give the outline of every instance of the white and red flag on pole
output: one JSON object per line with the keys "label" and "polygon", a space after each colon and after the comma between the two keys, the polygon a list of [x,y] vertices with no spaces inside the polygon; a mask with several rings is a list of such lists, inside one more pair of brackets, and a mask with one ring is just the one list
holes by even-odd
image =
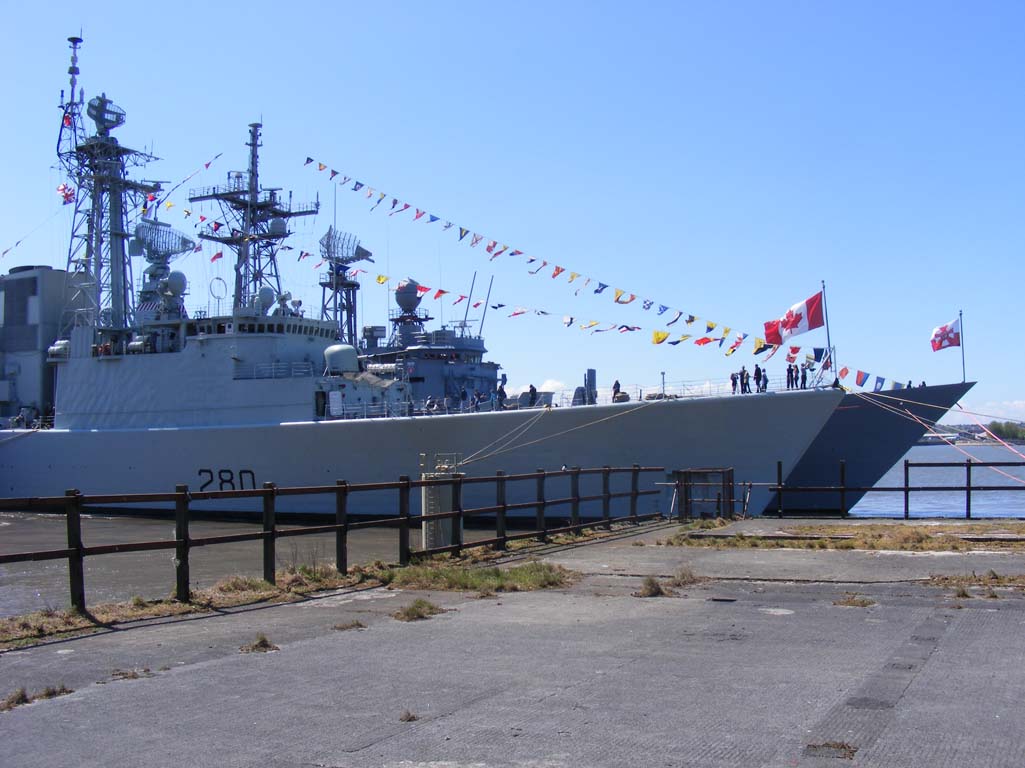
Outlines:
{"label": "white and red flag on pole", "polygon": [[764,323],[765,340],[768,344],[781,345],[785,339],[824,326],[823,293],[820,291],[808,299],[793,306],[779,319]]}
{"label": "white and red flag on pole", "polygon": [[932,349],[935,351],[948,347],[957,346],[961,346],[961,325],[959,319],[938,327],[933,330],[931,340]]}

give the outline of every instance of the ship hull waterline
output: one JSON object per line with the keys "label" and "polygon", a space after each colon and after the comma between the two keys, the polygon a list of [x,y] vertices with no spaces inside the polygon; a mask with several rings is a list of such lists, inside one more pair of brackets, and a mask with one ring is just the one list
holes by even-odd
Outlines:
{"label": "ship hull waterline", "polygon": [[[171,492],[181,482],[194,491],[258,487],[268,480],[280,486],[330,485],[341,479],[354,483],[395,481],[402,475],[418,477],[422,454],[457,454],[467,461],[459,470],[473,476],[493,475],[498,469],[510,474],[577,466],[660,466],[671,470],[701,467],[733,467],[737,482],[756,482],[749,509],[764,509],[770,495],[766,485],[776,481],[776,461],[793,467],[839,403],[843,394],[833,389],[746,397],[717,397],[593,406],[399,418],[361,419],[230,427],[80,431],[50,430],[0,433],[0,489],[5,497],[59,496],[72,487],[86,494]],[[389,493],[352,494],[348,508],[353,514],[396,515],[398,497]],[[277,510],[298,513],[334,513],[334,499],[330,494],[279,497]],[[214,511],[253,510],[254,499],[194,501],[194,509]],[[468,485],[463,507],[494,504],[494,489],[489,485]],[[534,498],[534,483],[510,483],[509,502]],[[549,497],[564,496],[553,479]],[[657,497],[650,497],[645,511],[651,511]],[[599,509],[583,511],[588,517],[600,514]]]}

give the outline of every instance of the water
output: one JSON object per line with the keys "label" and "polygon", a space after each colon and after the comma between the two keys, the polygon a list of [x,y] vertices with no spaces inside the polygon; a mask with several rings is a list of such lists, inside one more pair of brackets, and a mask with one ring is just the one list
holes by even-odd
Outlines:
{"label": "water", "polygon": [[[940,468],[911,468],[909,485],[952,486],[964,486],[966,475],[964,464],[969,454],[973,461],[1025,461],[1022,457],[1001,446],[914,446],[876,485],[882,487],[904,486],[903,460],[907,459],[913,462],[958,462],[961,466]],[[971,502],[972,518],[1025,517],[1025,491],[973,492]],[[912,492],[910,498],[910,517],[946,517],[965,518],[965,492]],[[904,493],[870,492],[851,511],[852,515],[866,517],[898,517],[903,515]],[[972,485],[1019,487],[1025,485],[1025,467],[1009,467],[991,468],[973,467],[972,472]],[[1021,453],[1025,453],[1025,447],[1015,446]]]}

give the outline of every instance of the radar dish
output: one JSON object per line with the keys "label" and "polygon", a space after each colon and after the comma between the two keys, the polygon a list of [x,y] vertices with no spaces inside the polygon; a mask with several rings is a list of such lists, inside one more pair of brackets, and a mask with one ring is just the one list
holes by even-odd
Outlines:
{"label": "radar dish", "polygon": [[135,227],[133,242],[137,242],[146,254],[147,261],[154,263],[168,261],[175,256],[179,255],[191,250],[194,246],[194,241],[165,223],[150,219],[142,219]]}
{"label": "radar dish", "polygon": [[359,245],[359,240],[352,234],[339,231],[332,226],[320,240],[321,254],[324,260],[336,265],[345,265],[364,260],[373,261],[371,252]]}
{"label": "radar dish", "polygon": [[101,96],[95,97],[88,102],[87,115],[96,123],[98,135],[106,136],[112,128],[116,128],[124,124],[126,117],[126,113],[107,98],[105,94],[101,94]]}

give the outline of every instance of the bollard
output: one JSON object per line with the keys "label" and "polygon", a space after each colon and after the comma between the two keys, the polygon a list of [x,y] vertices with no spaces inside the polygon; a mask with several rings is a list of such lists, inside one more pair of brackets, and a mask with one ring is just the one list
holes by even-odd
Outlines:
{"label": "bollard", "polygon": [[176,550],[175,560],[176,572],[176,599],[180,602],[190,602],[191,594],[190,590],[189,541],[189,502],[188,485],[178,484],[175,490],[176,495],[175,506],[175,528]]}
{"label": "bollard", "polygon": [[70,601],[73,609],[81,613],[85,613],[86,609],[84,585],[84,557],[82,553],[81,520],[81,510],[82,506],[81,495],[78,490],[72,489],[66,491],[66,520],[68,549],[72,551],[68,558],[68,563],[70,594]]}
{"label": "bollard", "polygon": [[336,530],[335,544],[336,552],[336,570],[344,576],[347,572],[347,509],[348,483],[344,480],[337,480],[335,520],[336,525],[343,526]]}
{"label": "bollard", "polygon": [[276,526],[275,521],[275,486],[274,482],[266,482],[262,485],[264,490],[263,499],[263,530],[265,534],[263,541],[263,579],[271,585],[276,583],[275,572],[276,568],[275,545]]}

